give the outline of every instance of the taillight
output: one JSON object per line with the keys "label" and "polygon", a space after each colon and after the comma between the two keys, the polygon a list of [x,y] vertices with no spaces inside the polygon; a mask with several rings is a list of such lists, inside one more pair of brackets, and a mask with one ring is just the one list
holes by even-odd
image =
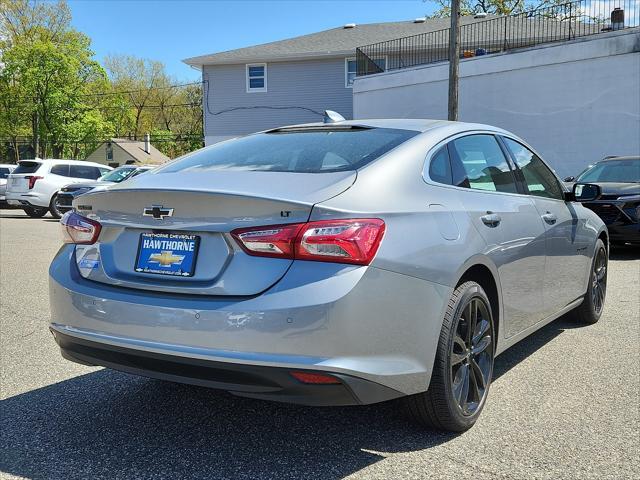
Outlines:
{"label": "taillight", "polygon": [[300,229],[303,224],[290,224],[286,225],[278,225],[237,229],[231,232],[233,237],[237,240],[240,245],[248,255],[283,258],[293,258],[294,250],[294,242]]}
{"label": "taillight", "polygon": [[373,260],[383,236],[385,228],[384,222],[379,219],[341,219],[339,220],[327,220],[298,224],[257,227],[238,229],[231,232],[246,253],[250,255],[258,256],[367,265]]}
{"label": "taillight", "polygon": [[77,244],[91,244],[95,243],[99,236],[101,229],[101,224],[94,220],[81,216],[73,211],[69,211],[61,218],[60,223],[62,230],[63,242]]}
{"label": "taillight", "polygon": [[385,225],[381,219],[349,219],[347,220],[330,220],[311,222],[304,225],[299,234],[296,244],[295,259],[318,260],[366,265],[373,260],[383,236]]}
{"label": "taillight", "polygon": [[28,181],[28,189],[33,189],[37,180],[44,178],[40,176],[27,176],[25,177]]}

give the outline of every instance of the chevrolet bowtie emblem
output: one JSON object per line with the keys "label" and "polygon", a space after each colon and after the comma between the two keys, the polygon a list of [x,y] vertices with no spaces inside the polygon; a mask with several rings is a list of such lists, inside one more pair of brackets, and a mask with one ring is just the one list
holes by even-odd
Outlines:
{"label": "chevrolet bowtie emblem", "polygon": [[173,215],[173,208],[165,208],[161,206],[154,205],[154,206],[144,208],[143,213],[144,216],[151,216],[155,219],[164,219],[165,217],[169,217]]}
{"label": "chevrolet bowtie emblem", "polygon": [[160,253],[156,253],[152,254],[149,258],[149,262],[153,263],[157,263],[161,266],[166,267],[173,265],[180,265],[185,257],[186,256],[180,255],[173,255],[173,251],[163,251]]}

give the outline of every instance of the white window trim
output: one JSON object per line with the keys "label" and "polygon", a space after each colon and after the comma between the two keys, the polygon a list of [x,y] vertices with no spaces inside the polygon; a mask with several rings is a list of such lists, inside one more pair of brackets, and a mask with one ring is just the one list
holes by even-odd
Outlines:
{"label": "white window trim", "polygon": [[[349,85],[348,82],[348,62],[351,61],[356,61],[356,57],[346,57],[345,59],[344,66],[344,70],[345,88],[353,88],[353,84]],[[377,58],[380,59],[384,59],[385,63],[385,71],[388,64],[388,57],[389,56],[385,55]],[[357,76],[357,72],[356,70],[356,74]]]}
{"label": "white window trim", "polygon": [[[246,92],[249,93],[267,92],[267,63],[253,63],[251,64],[246,64],[245,69]],[[249,73],[249,67],[259,67],[264,67],[264,88],[250,88]]]}

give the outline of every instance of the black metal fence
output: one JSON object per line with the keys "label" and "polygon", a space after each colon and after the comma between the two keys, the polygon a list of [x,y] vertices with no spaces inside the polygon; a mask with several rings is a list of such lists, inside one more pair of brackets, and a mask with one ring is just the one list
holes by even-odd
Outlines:
{"label": "black metal fence", "polygon": [[[461,17],[460,47],[461,58],[467,58],[488,55],[509,50],[568,40],[615,30],[637,27],[640,23],[640,0],[579,0],[573,2],[541,8],[507,16]],[[447,28],[359,47],[356,49],[357,75],[360,76],[449,60],[449,29]]]}

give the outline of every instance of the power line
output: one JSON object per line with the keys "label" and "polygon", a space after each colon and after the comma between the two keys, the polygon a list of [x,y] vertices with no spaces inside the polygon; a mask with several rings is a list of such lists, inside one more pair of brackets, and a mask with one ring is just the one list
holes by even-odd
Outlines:
{"label": "power line", "polygon": [[[81,143],[86,144],[112,142],[114,138],[117,138],[117,143],[140,143],[144,141],[144,138],[136,139],[113,137],[98,139],[94,138],[76,139],[41,139],[42,143],[55,142],[65,144]],[[150,138],[151,143],[179,142],[183,141],[204,140],[203,135],[183,134],[176,134],[174,135],[160,136],[154,137],[153,134]],[[15,139],[11,138],[0,138],[0,143],[8,143],[31,144],[32,140],[32,137],[19,137]]]}
{"label": "power line", "polygon": [[180,107],[197,107],[201,106],[201,102],[195,103],[186,103],[176,104],[154,105],[142,105],[138,106],[134,105],[112,106],[98,106],[87,108],[87,110],[92,110],[96,109],[100,110],[109,109],[135,109],[139,108],[143,109],[148,108],[157,108]]}
{"label": "power line", "polygon": [[[158,108],[181,107],[200,107],[202,103],[198,102],[194,102],[190,103],[169,104],[161,105],[142,105],[138,106],[134,105],[108,106],[94,106],[77,109],[80,111],[103,110],[118,110],[135,109],[139,108],[143,109],[150,108]],[[14,104],[9,108],[20,107],[25,107],[35,105],[31,104],[23,103],[25,104]]]}
{"label": "power line", "polygon": [[150,87],[142,89],[131,90],[114,92],[102,92],[90,93],[79,95],[82,96],[102,96],[117,95],[135,93],[143,92],[147,92],[151,90],[161,90],[188,86],[195,85],[199,85],[204,83],[200,81],[198,82],[193,82],[189,83],[158,87]]}

